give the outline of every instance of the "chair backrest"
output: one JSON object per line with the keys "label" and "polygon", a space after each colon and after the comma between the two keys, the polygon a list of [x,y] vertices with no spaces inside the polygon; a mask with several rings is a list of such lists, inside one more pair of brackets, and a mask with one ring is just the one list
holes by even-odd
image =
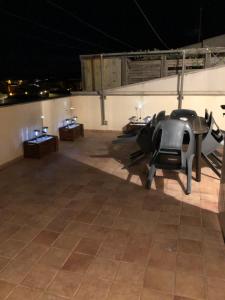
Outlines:
{"label": "chair backrest", "polygon": [[154,114],[151,120],[148,124],[150,125],[148,126],[155,126],[157,122],[156,118],[156,114]]}
{"label": "chair backrest", "polygon": [[209,116],[210,116],[207,109],[205,109],[205,119],[208,124],[209,121]]}
{"label": "chair backrest", "polygon": [[160,111],[157,115],[156,120],[158,122],[165,119],[166,111],[165,113],[165,109],[164,111]]}
{"label": "chair backrest", "polygon": [[207,120],[206,118],[206,122],[210,129],[211,127],[212,126],[213,126],[214,119],[213,118],[212,112],[210,112],[210,115],[209,113]]}
{"label": "chair backrest", "polygon": [[150,153],[154,151],[154,147],[152,139],[156,124],[157,123],[156,118],[156,114],[154,114],[152,118],[140,131],[137,136],[136,141],[139,146],[143,152],[148,153]]}
{"label": "chair backrest", "polygon": [[139,133],[137,136],[137,137],[136,141],[140,148],[144,153],[150,153],[154,151],[154,146],[152,140],[153,135],[155,128],[154,126],[150,126],[147,124]]}
{"label": "chair backrest", "polygon": [[207,124],[209,127],[209,129],[202,142],[202,152],[203,154],[208,155],[213,152],[217,149],[224,138],[223,134],[219,127],[216,123],[211,112],[209,115],[208,119]]}
{"label": "chair backrest", "polygon": [[[195,145],[193,132],[188,122],[186,122],[179,120],[171,119],[167,119],[169,120],[164,120],[159,122],[156,127],[153,136],[153,142],[156,147],[155,151],[159,151],[163,149],[175,150],[180,151],[182,158],[182,162],[184,162],[185,158],[194,153],[194,145]],[[188,133],[189,137],[189,142],[187,150],[185,151],[182,150],[184,135],[186,133]]]}
{"label": "chair backrest", "polygon": [[171,118],[189,117],[196,117],[197,115],[197,113],[195,111],[187,109],[175,109],[177,110],[173,110],[170,115]]}

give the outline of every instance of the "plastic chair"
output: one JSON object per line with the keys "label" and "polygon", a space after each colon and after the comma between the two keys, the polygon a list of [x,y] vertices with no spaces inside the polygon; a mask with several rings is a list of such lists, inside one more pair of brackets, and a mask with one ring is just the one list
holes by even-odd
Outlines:
{"label": "plastic chair", "polygon": [[142,152],[143,153],[147,154],[153,152],[154,148],[153,147],[152,139],[155,128],[156,122],[157,122],[156,118],[156,114],[154,114],[154,115],[150,122],[143,128],[141,130],[137,136],[137,137],[136,141],[140,148]]}
{"label": "plastic chair", "polygon": [[205,136],[202,142],[202,153],[207,156],[215,151],[220,147],[224,137],[222,132],[219,127],[216,123],[211,112],[210,115],[206,116],[207,117],[206,121],[209,127],[209,131],[208,132]]}
{"label": "plastic chair", "polygon": [[135,160],[132,161],[134,162],[140,160],[138,159],[144,157],[145,154],[150,154],[154,149],[152,141],[152,139],[156,124],[161,120],[165,119],[165,111],[160,111],[157,115],[157,117],[155,113],[149,123],[143,128],[140,131],[137,136],[137,137],[136,141],[140,148],[141,149],[131,154],[130,157]]}
{"label": "plastic chair", "polygon": [[205,119],[207,124],[208,124],[210,116],[207,109],[205,109]]}
{"label": "plastic chair", "polygon": [[[195,144],[195,140],[193,132],[188,123],[178,120],[168,119],[170,120],[164,120],[159,122],[156,127],[153,136],[153,143],[155,146],[154,154],[149,164],[150,167],[146,184],[147,188],[151,188],[152,181],[155,175],[157,168],[162,169],[170,169],[179,170],[184,169],[187,174],[187,187],[186,191],[188,195],[191,193],[192,164],[194,156]],[[183,148],[183,140],[185,132],[189,134],[189,143],[187,147],[186,152]]]}
{"label": "plastic chair", "polygon": [[224,140],[224,136],[223,133],[218,126],[215,121],[211,112],[209,115],[205,114],[206,120],[207,123],[209,127],[209,131],[207,133],[204,137],[202,143],[202,148],[201,152],[204,159],[209,166],[217,175],[219,177],[221,176],[222,160],[218,155],[217,149],[218,151],[222,146],[222,141]]}
{"label": "plastic chair", "polygon": [[170,118],[174,119],[182,117],[196,117],[197,115],[197,113],[195,111],[187,109],[175,109],[177,110],[173,110],[170,115]]}
{"label": "plastic chair", "polygon": [[156,120],[158,122],[165,119],[165,112],[166,114],[165,109],[164,111],[160,111],[157,115]]}
{"label": "plastic chair", "polygon": [[152,142],[152,139],[156,124],[161,120],[165,119],[165,111],[160,111],[157,115],[157,117],[155,113],[150,121],[146,124],[146,126],[141,129],[137,135],[136,141],[140,148],[139,150],[134,152],[130,154],[131,164],[130,162],[128,166],[130,166],[139,161],[147,155],[152,153],[154,149],[154,146]]}

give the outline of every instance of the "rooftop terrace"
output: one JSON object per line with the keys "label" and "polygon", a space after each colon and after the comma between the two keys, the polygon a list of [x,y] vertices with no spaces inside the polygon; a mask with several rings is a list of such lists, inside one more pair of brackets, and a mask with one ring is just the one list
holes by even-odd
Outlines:
{"label": "rooftop terrace", "polygon": [[185,174],[171,172],[161,173],[157,171],[157,176],[151,191],[144,189],[143,184],[145,180],[146,167],[144,162],[135,166],[129,170],[121,168],[135,145],[112,144],[112,140],[116,137],[116,133],[87,131],[85,139],[78,140],[74,143],[61,143],[59,152],[46,157],[41,160],[22,160],[4,169],[0,173],[0,299],[17,300],[36,299],[47,300],[74,299],[85,300],[89,299],[114,300],[198,300],[202,299],[215,300],[225,299],[225,249],[217,216],[218,206],[219,180],[209,168],[203,166],[201,183],[192,180],[192,192],[188,197],[184,191]]}

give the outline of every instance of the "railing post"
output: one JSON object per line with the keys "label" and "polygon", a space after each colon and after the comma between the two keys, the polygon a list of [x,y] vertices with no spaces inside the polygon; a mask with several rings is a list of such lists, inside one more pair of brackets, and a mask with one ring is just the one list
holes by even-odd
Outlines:
{"label": "railing post", "polygon": [[103,125],[107,125],[108,123],[105,118],[105,100],[106,98],[104,94],[104,82],[103,67],[104,65],[103,56],[101,53],[100,58],[100,70],[101,86],[100,96],[101,108],[101,124]]}
{"label": "railing post", "polygon": [[185,61],[186,57],[185,54],[185,50],[181,51],[183,52],[182,65],[182,70],[181,77],[179,83],[179,87],[178,94],[179,92],[178,99],[178,109],[181,109],[182,108],[183,94],[184,77],[185,71]]}

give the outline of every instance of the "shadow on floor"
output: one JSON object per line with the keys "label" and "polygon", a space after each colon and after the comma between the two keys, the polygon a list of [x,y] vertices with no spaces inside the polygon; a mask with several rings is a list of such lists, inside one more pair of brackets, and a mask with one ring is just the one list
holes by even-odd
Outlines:
{"label": "shadow on floor", "polygon": [[[95,136],[90,134],[85,140],[70,144],[61,143],[60,152],[46,157],[41,160],[24,160],[15,164],[0,172],[0,295],[4,292],[3,300],[11,293],[12,299],[30,299],[32,293],[37,294],[42,300],[49,299],[55,295],[69,299],[136,299],[179,299],[179,297],[187,297],[191,299],[216,299],[219,292],[225,298],[224,284],[225,278],[225,253],[222,235],[216,213],[212,212],[206,204],[205,191],[216,198],[215,189],[210,190],[214,183],[211,179],[211,187],[207,186],[208,178],[204,177],[200,190],[196,184],[193,194],[189,196],[184,195],[177,178],[169,175],[167,179],[161,174],[156,180],[156,187],[149,191],[144,189],[140,181],[126,181],[129,171],[121,169],[121,164],[128,149],[120,151],[121,157],[116,156],[111,147],[112,135]],[[138,166],[131,174],[135,177],[142,169]],[[27,286],[26,292],[20,285]],[[183,184],[184,177],[179,177]],[[98,156],[99,148],[102,155]]]}

